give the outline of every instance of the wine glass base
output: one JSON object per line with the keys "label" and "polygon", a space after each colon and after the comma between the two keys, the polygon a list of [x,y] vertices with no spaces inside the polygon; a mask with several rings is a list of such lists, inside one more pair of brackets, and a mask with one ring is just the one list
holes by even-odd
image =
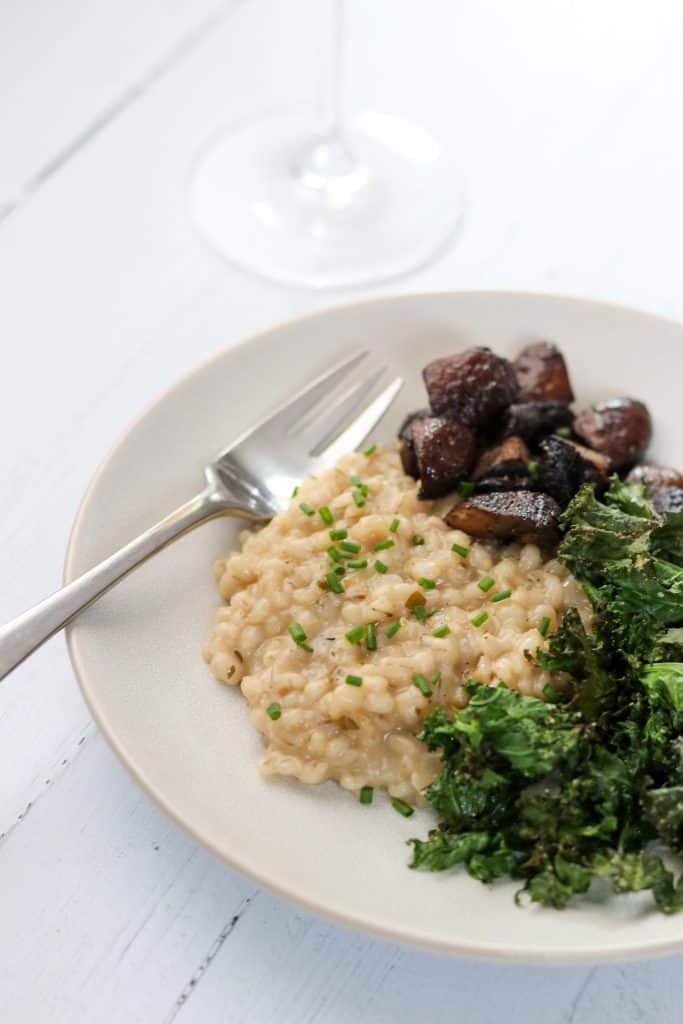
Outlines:
{"label": "wine glass base", "polygon": [[221,135],[200,156],[191,180],[190,203],[193,218],[208,242],[230,262],[277,281],[317,288],[353,287],[394,278],[427,264],[450,239],[463,213],[463,195],[452,162],[433,135],[421,127],[400,118],[372,112],[350,119],[344,130],[344,151],[354,154],[349,167],[315,165],[310,153],[320,125],[306,115],[289,115],[263,120]]}

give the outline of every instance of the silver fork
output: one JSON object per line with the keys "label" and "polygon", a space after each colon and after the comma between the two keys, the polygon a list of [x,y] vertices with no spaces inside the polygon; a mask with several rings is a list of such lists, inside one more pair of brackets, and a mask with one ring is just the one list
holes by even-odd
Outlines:
{"label": "silver fork", "polygon": [[0,680],[31,653],[141,563],[179,537],[210,519],[225,515],[241,517],[254,521],[265,521],[287,506],[294,486],[306,476],[332,465],[340,455],[358,448],[390,406],[404,382],[398,376],[372,398],[387,367],[382,367],[362,380],[353,382],[352,371],[365,362],[369,353],[363,351],[348,358],[310,383],[288,403],[223,450],[205,468],[206,485],[203,491],[115,553],[48,598],[0,628]]}

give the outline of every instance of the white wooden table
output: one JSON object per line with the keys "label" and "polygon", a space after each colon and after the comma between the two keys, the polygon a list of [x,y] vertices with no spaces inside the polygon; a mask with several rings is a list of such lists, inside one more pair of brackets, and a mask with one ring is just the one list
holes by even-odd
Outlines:
{"label": "white wooden table", "polygon": [[[81,494],[102,455],[132,416],[175,377],[219,347],[283,318],[345,298],[271,286],[223,265],[198,239],[185,211],[188,168],[203,141],[224,122],[313,102],[322,0],[0,0],[0,437],[0,618],[6,619],[58,585],[69,526]],[[428,1022],[657,1024],[681,1019],[682,959],[594,969],[507,968],[450,960],[388,945],[321,922],[257,890],[194,844],[134,786],[89,720],[60,636],[48,644],[0,687],[0,1020],[12,1024],[212,1022]],[[382,107],[417,117],[457,142],[469,192],[466,224],[456,245],[434,266],[400,284],[405,289],[506,287],[569,292],[622,302],[683,319],[680,242],[683,237],[683,134],[681,130],[683,9],[678,0],[578,0],[350,0],[349,104]]]}

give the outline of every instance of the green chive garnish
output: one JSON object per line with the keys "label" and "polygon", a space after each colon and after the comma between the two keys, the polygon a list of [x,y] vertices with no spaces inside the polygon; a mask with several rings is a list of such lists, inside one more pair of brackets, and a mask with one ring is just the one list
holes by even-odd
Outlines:
{"label": "green chive garnish", "polygon": [[550,617],[544,616],[541,620],[538,627],[538,631],[542,637],[545,637],[548,631],[550,624]]}
{"label": "green chive garnish", "polygon": [[437,671],[430,681],[432,686],[436,686],[439,682],[441,679],[442,675],[441,671]]}
{"label": "green chive garnish", "polygon": [[335,546],[331,546],[326,550],[331,559],[336,562],[340,562],[343,556],[339,550]]}
{"label": "green chive garnish", "polygon": [[277,702],[272,702],[266,710],[267,715],[274,721],[278,720],[281,716],[281,705]]}
{"label": "green chive garnish", "polygon": [[432,696],[432,689],[427,679],[423,674],[418,673],[413,675],[412,679],[413,683],[423,695],[427,698]]}
{"label": "green chive garnish", "polygon": [[343,593],[344,589],[343,585],[338,575],[334,571],[328,573],[326,576],[327,583],[331,591],[338,594]]}
{"label": "green chive garnish", "polygon": [[466,558],[470,550],[456,543],[451,546],[452,551],[464,558]]}
{"label": "green chive garnish", "polygon": [[293,488],[293,490],[291,495],[291,499],[297,496],[299,490],[299,486],[298,485]]}
{"label": "green chive garnish", "polygon": [[413,611],[415,615],[418,620],[423,620],[429,617],[429,613],[428,613],[426,608],[426,604],[422,603],[414,605]]}
{"label": "green chive garnish", "polygon": [[527,471],[530,476],[536,476],[538,472],[540,467],[540,463],[536,460],[530,460],[527,464]]}
{"label": "green chive garnish", "polygon": [[459,495],[465,498],[469,497],[473,492],[475,486],[473,482],[467,481],[461,481],[457,486],[456,490]]}
{"label": "green chive garnish", "polygon": [[449,635],[451,631],[449,625],[443,625],[432,631],[432,636],[436,638],[443,638]]}
{"label": "green chive garnish", "polygon": [[571,428],[568,426],[559,426],[555,431],[556,435],[567,438],[571,436]]}
{"label": "green chive garnish", "polygon": [[478,582],[478,587],[485,593],[489,591],[495,584],[495,582],[493,578],[489,576],[486,576]]}
{"label": "green chive garnish", "polygon": [[376,628],[374,624],[370,623],[367,628],[366,645],[369,651],[377,649]]}
{"label": "green chive garnish", "polygon": [[424,577],[420,577],[417,582],[423,589],[432,590],[436,588],[436,583],[434,580]]}
{"label": "green chive garnish", "polygon": [[412,546],[420,546],[425,544],[424,538],[418,535],[414,535],[412,538]]}
{"label": "green chive garnish", "polygon": [[400,525],[400,521],[398,518],[394,518],[391,523],[389,527],[390,532],[396,533]]}
{"label": "green chive garnish", "polygon": [[385,636],[388,638],[392,638],[400,630],[401,626],[400,621],[394,621],[385,631]]}
{"label": "green chive garnish", "polygon": [[369,457],[375,453],[377,447],[375,443],[363,451],[363,455],[367,457]]}
{"label": "green chive garnish", "polygon": [[359,553],[361,550],[361,545],[357,543],[346,540],[344,540],[339,545],[342,551],[343,551],[355,554]]}
{"label": "green chive garnish", "polygon": [[348,530],[341,528],[343,529],[336,529],[329,531],[329,536],[332,541],[338,541],[346,539],[348,535]]}
{"label": "green chive garnish", "polygon": [[375,560],[374,567],[377,572],[384,574],[388,571],[387,565],[380,560]]}
{"label": "green chive garnish", "polygon": [[396,543],[392,540],[389,539],[375,545],[373,549],[376,552],[392,548]]}
{"label": "green chive garnish", "polygon": [[363,485],[362,484],[362,479],[357,475],[352,475],[350,478],[351,483],[357,486]]}
{"label": "green chive garnish", "polygon": [[367,630],[365,625],[358,625],[345,633],[345,637],[350,644],[358,644],[365,638]]}
{"label": "green chive garnish", "polygon": [[362,684],[362,678],[358,676],[354,675],[347,675],[345,680],[346,684],[357,687],[360,687]]}
{"label": "green chive garnish", "polygon": [[330,525],[333,523],[333,517],[329,507],[325,506],[319,508],[319,514],[325,524]]}
{"label": "green chive garnish", "polygon": [[299,508],[306,516],[312,516],[315,514],[315,510],[307,503],[303,502],[304,503],[300,503]]}
{"label": "green chive garnish", "polygon": [[361,560],[350,560],[346,562],[348,569],[363,569],[367,567],[368,563],[366,559]]}
{"label": "green chive garnish", "polygon": [[511,596],[512,591],[510,589],[506,589],[497,593],[491,597],[491,603],[497,603],[507,599]]}
{"label": "green chive garnish", "polygon": [[289,625],[288,630],[295,643],[302,649],[309,653],[312,653],[312,648],[306,643],[307,637],[305,632],[299,623],[293,623]]}
{"label": "green chive garnish", "polygon": [[341,565],[337,565],[334,569],[333,572],[338,576],[344,576],[346,572],[346,571],[345,567]]}
{"label": "green chive garnish", "polygon": [[352,492],[352,496],[353,500],[357,507],[363,507],[365,503],[365,499],[362,493],[359,490],[355,489]]}
{"label": "green chive garnish", "polygon": [[414,808],[409,805],[402,800],[394,797],[391,802],[394,809],[400,814],[406,818],[412,816],[414,812]]}
{"label": "green chive garnish", "polygon": [[359,795],[359,801],[361,804],[368,805],[373,802],[374,788],[370,786],[365,786],[360,789]]}
{"label": "green chive garnish", "polygon": [[471,624],[477,629],[487,621],[489,617],[488,612],[482,611],[471,619]]}

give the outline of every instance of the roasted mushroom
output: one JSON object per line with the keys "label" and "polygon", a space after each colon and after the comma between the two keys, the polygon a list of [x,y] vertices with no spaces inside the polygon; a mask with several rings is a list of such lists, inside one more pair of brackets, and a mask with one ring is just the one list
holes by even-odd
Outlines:
{"label": "roasted mushroom", "polygon": [[569,426],[572,422],[573,414],[566,402],[541,400],[521,403],[515,403],[510,406],[505,415],[503,427],[503,436],[517,435],[521,437],[528,443],[532,443],[542,436],[552,433],[559,427]]}
{"label": "roasted mushroom", "polygon": [[668,485],[655,485],[648,487],[647,496],[656,512],[663,517],[673,513],[683,513],[683,487]]}
{"label": "roasted mushroom", "polygon": [[528,345],[515,360],[514,365],[520,388],[520,401],[553,400],[570,403],[574,398],[564,358],[558,348],[551,342],[543,341]]}
{"label": "roasted mushroom", "polygon": [[458,482],[464,478],[471,468],[476,454],[476,438],[474,432],[464,424],[442,417],[417,417],[412,424],[412,432],[415,454],[421,483],[419,497],[424,499],[440,497],[454,489]]}
{"label": "roasted mushroom", "polygon": [[578,452],[584,463],[584,482],[593,483],[598,491],[606,489],[609,484],[609,476],[613,469],[610,458],[605,454],[593,450],[570,439],[566,439],[567,443],[571,445]]}
{"label": "roasted mushroom", "polygon": [[539,443],[540,465],[538,476],[539,489],[552,495],[562,507],[566,506],[584,483],[594,483],[597,489],[602,490],[608,486],[609,461],[606,456],[592,451],[570,440],[552,435]]}
{"label": "roasted mushroom", "polygon": [[474,494],[486,494],[504,492],[527,490],[535,490],[539,489],[536,478],[526,474],[521,474],[517,475],[486,476],[476,481],[474,485]]}
{"label": "roasted mushroom", "polygon": [[671,467],[665,467],[652,464],[641,464],[634,467],[625,479],[629,483],[643,483],[646,487],[665,486],[683,487],[683,473]]}
{"label": "roasted mushroom", "polygon": [[582,412],[574,419],[573,432],[591,448],[608,456],[615,471],[630,467],[643,456],[651,439],[652,427],[650,415],[647,408],[642,402],[628,398],[621,398],[596,405]]}
{"label": "roasted mushroom", "polygon": [[512,364],[485,347],[467,349],[455,355],[434,360],[424,368],[423,375],[433,413],[451,417],[471,427],[483,427],[488,425],[516,399],[519,388]]}
{"label": "roasted mushroom", "polygon": [[444,519],[451,528],[461,529],[472,536],[483,539],[498,538],[516,538],[523,542],[549,544],[558,541],[558,518],[560,509],[556,501],[547,494],[528,491],[517,491],[473,496],[453,507]]}
{"label": "roasted mushroom", "polygon": [[415,454],[412,427],[415,420],[421,417],[427,417],[431,414],[428,409],[423,409],[408,414],[405,418],[399,429],[398,435],[400,456],[404,472],[415,479],[419,479],[419,471]]}
{"label": "roasted mushroom", "polygon": [[476,481],[482,478],[509,475],[513,476],[527,473],[527,469],[530,458],[530,453],[524,441],[519,436],[511,436],[506,438],[498,445],[485,451],[478,460],[472,474],[472,479]]}

